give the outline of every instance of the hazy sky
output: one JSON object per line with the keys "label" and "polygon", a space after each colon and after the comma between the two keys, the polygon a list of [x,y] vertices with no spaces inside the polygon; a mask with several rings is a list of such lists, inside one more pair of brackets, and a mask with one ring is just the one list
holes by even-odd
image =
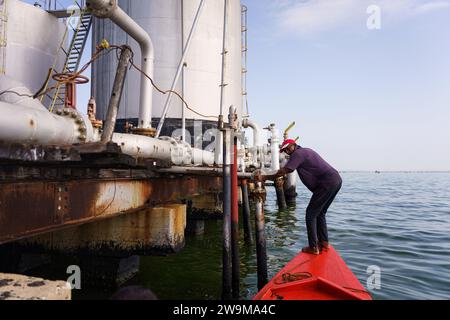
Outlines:
{"label": "hazy sky", "polygon": [[[298,123],[291,136],[300,136],[300,144],[314,149],[339,170],[450,170],[450,0],[247,0],[249,19],[249,59],[248,88],[251,117],[263,126],[273,122],[283,128],[293,121]],[[377,5],[381,10],[381,30],[369,30],[366,25],[369,15],[366,11],[369,5]],[[86,87],[80,90],[80,102],[85,101],[89,94]]]}
{"label": "hazy sky", "polygon": [[[298,123],[293,136],[300,135],[300,144],[315,149],[336,168],[343,170],[450,170],[450,1],[394,0],[375,1],[355,0],[312,0],[308,1],[272,0],[248,0],[250,37],[249,92],[251,116],[261,123],[275,122],[284,128],[292,119]],[[377,4],[381,10],[381,30],[368,30],[366,22],[370,15],[365,12],[370,4]]]}

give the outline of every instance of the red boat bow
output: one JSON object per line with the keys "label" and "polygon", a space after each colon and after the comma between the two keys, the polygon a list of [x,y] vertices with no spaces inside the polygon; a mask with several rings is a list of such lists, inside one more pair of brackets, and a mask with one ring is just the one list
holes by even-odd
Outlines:
{"label": "red boat bow", "polygon": [[316,255],[301,253],[290,262],[252,299],[255,300],[372,300],[371,296],[365,289],[332,246],[328,250],[324,250],[320,255]]}

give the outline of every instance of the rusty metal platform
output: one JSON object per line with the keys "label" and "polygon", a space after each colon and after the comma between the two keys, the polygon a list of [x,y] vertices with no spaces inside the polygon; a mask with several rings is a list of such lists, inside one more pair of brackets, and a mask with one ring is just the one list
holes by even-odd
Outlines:
{"label": "rusty metal platform", "polygon": [[63,164],[43,165],[33,164],[21,165],[9,162],[2,162],[0,166],[0,244],[5,243],[56,230],[71,226],[97,221],[119,215],[135,212],[147,208],[163,204],[180,203],[202,194],[220,192],[222,187],[222,179],[217,176],[191,175],[160,173],[155,170],[138,168],[124,169],[61,165]]}

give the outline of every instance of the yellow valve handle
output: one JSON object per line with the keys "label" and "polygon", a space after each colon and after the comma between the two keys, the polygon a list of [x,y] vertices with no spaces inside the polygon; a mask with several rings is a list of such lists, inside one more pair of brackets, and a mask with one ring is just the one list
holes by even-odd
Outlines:
{"label": "yellow valve handle", "polygon": [[97,48],[100,49],[109,49],[110,47],[110,46],[109,42],[105,39],[103,39]]}
{"label": "yellow valve handle", "polygon": [[295,121],[293,122],[285,129],[284,134],[288,134],[289,131],[296,125]]}

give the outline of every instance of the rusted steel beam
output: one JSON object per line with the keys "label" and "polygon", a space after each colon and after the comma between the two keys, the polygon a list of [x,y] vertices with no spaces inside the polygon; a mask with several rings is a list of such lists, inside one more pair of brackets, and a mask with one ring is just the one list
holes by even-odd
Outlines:
{"label": "rusted steel beam", "polygon": [[59,229],[69,226],[96,221],[117,215],[124,214],[163,204],[177,203],[208,192],[220,192],[222,187],[221,177],[193,176],[168,176],[164,177],[140,179],[124,178],[88,179],[73,180],[4,182],[0,184],[0,244]]}

